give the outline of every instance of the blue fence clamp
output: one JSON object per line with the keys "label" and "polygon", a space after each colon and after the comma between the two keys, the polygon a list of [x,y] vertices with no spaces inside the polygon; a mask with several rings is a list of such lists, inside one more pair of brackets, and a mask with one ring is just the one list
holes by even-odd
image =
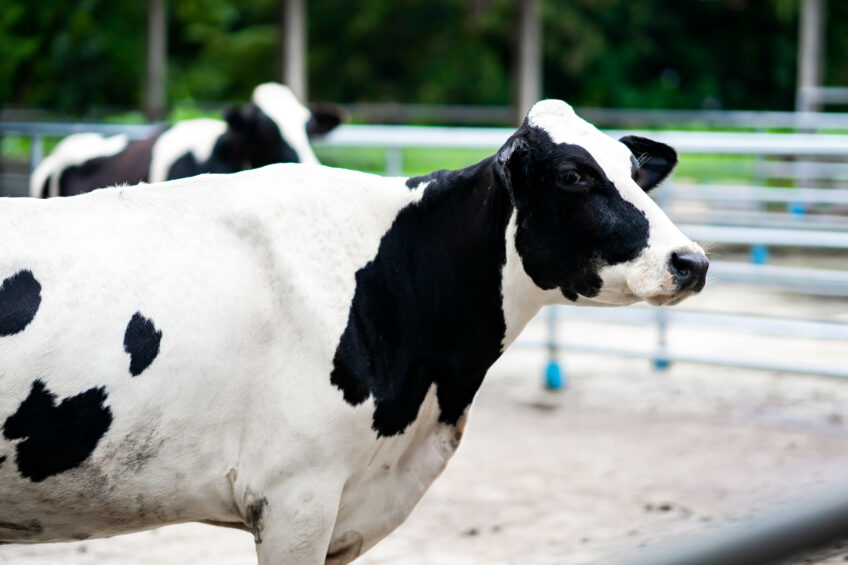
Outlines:
{"label": "blue fence clamp", "polygon": [[559,390],[563,388],[567,385],[567,379],[564,374],[559,363],[555,360],[550,360],[545,370],[545,384],[547,389],[552,390]]}

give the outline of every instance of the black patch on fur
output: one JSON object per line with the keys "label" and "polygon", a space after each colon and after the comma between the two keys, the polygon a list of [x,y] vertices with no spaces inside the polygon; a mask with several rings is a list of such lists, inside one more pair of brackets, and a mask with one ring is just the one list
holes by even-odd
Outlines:
{"label": "black patch on fur", "polygon": [[0,456],[0,467],[4,463],[7,458],[7,456]]}
{"label": "black patch on fur", "polygon": [[30,270],[22,270],[7,278],[0,285],[0,337],[12,335],[22,331],[35,317],[41,302],[41,286]]}
{"label": "black patch on fur", "polygon": [[493,183],[492,158],[461,171],[441,171],[407,181],[413,187],[425,180],[431,181],[420,202],[404,207],[382,239],[376,257],[356,273],[356,289],[347,325],[335,354],[331,382],[342,390],[346,401],[355,406],[373,395],[376,405],[372,425],[381,437],[401,433],[415,418],[430,386],[436,383],[441,422],[455,424],[473,398],[491,364],[499,357],[506,326],[501,309],[501,269],[505,262],[505,231],[511,210],[507,192]]}
{"label": "black patch on fur", "polygon": [[253,167],[259,167],[275,163],[300,162],[299,156],[293,148],[283,137],[278,125],[259,108],[255,106],[255,110],[249,123],[248,132],[249,140],[247,144],[249,159]]}
{"label": "black patch on fur", "polygon": [[252,167],[260,167],[270,164],[288,162],[300,162],[299,156],[287,141],[283,138],[282,133],[276,123],[257,106],[251,103],[239,108],[229,109],[225,115],[228,126],[228,133],[237,138],[244,154]]}
{"label": "black patch on fur", "polygon": [[129,371],[133,377],[140,375],[153,361],[158,356],[162,334],[161,330],[157,330],[152,320],[144,317],[137,311],[132,317],[127,326],[124,337],[124,349],[131,357]]}
{"label": "black patch on fur", "polygon": [[57,406],[55,395],[48,390],[45,383],[40,379],[33,382],[29,396],[22,402],[15,413],[6,419],[3,428],[4,435],[8,440],[23,439],[16,447],[16,464],[21,475],[37,483],[49,477],[77,467],[91,455],[100,439],[108,430],[112,421],[112,412],[104,403],[107,398],[105,387],[96,387],[64,400]]}
{"label": "black patch on fur", "polygon": [[161,131],[148,138],[139,140],[131,140],[123,150],[116,154],[103,157],[95,157],[80,164],[67,167],[59,172],[59,196],[71,196],[88,192],[95,189],[123,184],[132,185],[147,181],[149,177],[149,171],[152,158],[152,148],[161,133]]}
{"label": "black patch on fur", "polygon": [[246,150],[243,138],[240,134],[227,130],[215,140],[211,154],[207,160],[199,162],[193,152],[187,152],[175,159],[168,169],[168,180],[188,177],[206,173],[215,174],[227,174],[244,170],[248,164]]}
{"label": "black patch on fur", "polygon": [[[461,171],[440,171],[406,181],[410,189],[429,181],[421,200],[402,209],[381,241],[376,257],[355,274],[356,288],[347,324],[335,353],[331,380],[351,406],[373,397],[376,406],[371,427],[382,437],[401,433],[416,417],[428,389],[435,383],[441,421],[454,426],[474,397],[489,366],[499,357],[505,332],[501,292],[502,267],[505,263],[505,231],[514,206],[517,216],[516,247],[526,272],[540,288],[559,289],[570,300],[598,295],[602,282],[597,272],[601,267],[631,260],[647,245],[649,225],[643,213],[625,200],[589,153],[580,146],[553,143],[548,134],[525,123],[495,156]],[[580,185],[564,186],[564,169],[580,174]]]}
{"label": "black patch on fur", "polygon": [[279,128],[270,118],[255,105],[251,103],[239,108],[228,108],[224,115],[228,126],[226,131],[216,139],[211,154],[207,160],[199,162],[193,153],[187,152],[175,159],[168,169],[168,179],[182,178],[207,173],[233,173],[249,168],[257,168],[270,164],[288,162],[299,162],[299,156],[283,137]]}
{"label": "black patch on fur", "polygon": [[[582,146],[567,144],[555,144],[544,130],[524,126],[514,135],[522,141],[503,164],[505,176],[510,187],[517,210],[516,247],[526,272],[539,287],[546,289],[559,288],[566,298],[575,302],[579,296],[592,297],[599,293],[602,283],[597,271],[602,267],[632,260],[648,245],[649,223],[643,212],[622,198],[618,190],[605,174],[597,162]],[[560,172],[567,169],[577,171],[585,183],[578,188],[558,186],[557,181]]]}
{"label": "black patch on fur", "polygon": [[262,533],[264,529],[265,515],[268,506],[268,502],[267,498],[254,492],[249,487],[245,494],[246,500],[249,500],[245,510],[245,524],[254,535],[256,545],[262,543]]}

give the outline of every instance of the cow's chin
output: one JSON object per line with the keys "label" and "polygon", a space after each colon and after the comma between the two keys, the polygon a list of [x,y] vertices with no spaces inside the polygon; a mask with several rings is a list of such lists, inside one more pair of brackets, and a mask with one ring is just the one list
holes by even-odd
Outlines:
{"label": "cow's chin", "polygon": [[669,295],[659,295],[650,297],[645,299],[647,303],[653,306],[673,306],[678,304],[684,300],[696,294],[694,291],[685,291],[683,292],[679,292]]}

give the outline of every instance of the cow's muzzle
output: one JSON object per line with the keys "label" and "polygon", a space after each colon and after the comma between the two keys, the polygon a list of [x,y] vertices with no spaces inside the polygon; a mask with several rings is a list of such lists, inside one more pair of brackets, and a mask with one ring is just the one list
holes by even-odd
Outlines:
{"label": "cow's muzzle", "polygon": [[690,291],[695,294],[704,288],[706,281],[706,277],[709,265],[709,261],[703,253],[686,250],[672,252],[669,261],[669,267],[676,285],[678,292]]}

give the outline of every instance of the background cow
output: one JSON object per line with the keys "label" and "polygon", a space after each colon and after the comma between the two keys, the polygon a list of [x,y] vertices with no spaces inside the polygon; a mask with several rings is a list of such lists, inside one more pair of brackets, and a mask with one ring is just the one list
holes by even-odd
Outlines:
{"label": "background cow", "polygon": [[676,165],[676,152],[662,144],[630,136],[616,142],[576,116],[564,101],[540,101],[497,154],[471,167],[404,180],[318,166],[278,165],[231,175],[207,175],[140,188],[116,187],[62,200],[11,199],[0,203],[0,423],[0,541],[22,543],[104,536],[176,522],[203,521],[252,530],[261,565],[348,563],[401,524],[459,445],[470,404],[488,369],[544,304],[623,305],[645,300],[652,304],[673,304],[703,289],[708,263],[700,247],[682,235],[646,193]]}
{"label": "background cow", "polygon": [[31,175],[30,196],[37,197],[69,196],[108,186],[146,182],[157,182],[205,173],[228,173],[283,162],[319,163],[309,144],[309,138],[327,133],[341,123],[342,111],[326,107],[312,111],[302,105],[287,86],[275,83],[267,83],[255,87],[250,104],[225,111],[225,120],[201,119],[182,121],[146,139],[130,141],[124,134],[106,138],[96,133],[83,133],[66,137]]}

